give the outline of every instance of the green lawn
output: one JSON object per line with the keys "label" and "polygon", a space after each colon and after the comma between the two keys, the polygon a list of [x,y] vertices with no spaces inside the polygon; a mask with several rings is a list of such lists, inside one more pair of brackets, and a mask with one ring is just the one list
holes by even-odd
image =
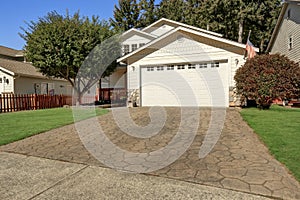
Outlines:
{"label": "green lawn", "polygon": [[[72,123],[74,122],[72,111],[72,109],[68,108],[57,108],[55,109],[50,109],[31,111],[25,111],[9,113],[4,113],[0,114],[0,145],[6,144],[40,133]],[[80,112],[80,117],[75,118],[79,120],[90,118],[96,115],[94,109],[86,109]],[[108,112],[108,110],[96,108],[96,114],[100,115],[104,114]]]}
{"label": "green lawn", "polygon": [[270,151],[281,163],[285,164],[298,180],[300,181],[300,109],[294,109],[286,108],[278,106],[272,106],[270,110],[259,110],[256,108],[250,108],[241,110],[241,114],[244,119],[254,130],[258,134],[262,140],[268,147]]}

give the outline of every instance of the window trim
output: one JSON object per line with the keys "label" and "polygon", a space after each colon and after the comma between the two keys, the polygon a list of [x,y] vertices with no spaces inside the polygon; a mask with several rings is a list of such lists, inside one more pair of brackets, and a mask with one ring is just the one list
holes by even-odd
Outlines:
{"label": "window trim", "polygon": [[200,63],[199,66],[200,69],[207,69],[208,68],[208,64],[206,63]]}
{"label": "window trim", "polygon": [[164,71],[164,67],[162,66],[157,66],[156,69],[156,71]]}
{"label": "window trim", "polygon": [[288,41],[288,50],[292,50],[293,48],[293,37],[294,36],[290,35]]}
{"label": "window trim", "polygon": [[[130,45],[126,44],[123,45],[123,49],[124,55],[125,55],[130,53]],[[126,50],[127,50],[127,51],[126,52]]]}
{"label": "window trim", "polygon": [[154,71],[154,67],[147,67],[147,71],[150,72]]}
{"label": "window trim", "polygon": [[184,70],[185,69],[185,65],[177,65],[177,70]]}
{"label": "window trim", "polygon": [[196,64],[188,64],[188,69],[196,69]]}
{"label": "window trim", "polygon": [[131,50],[132,52],[138,49],[138,45],[136,44],[131,44]]}

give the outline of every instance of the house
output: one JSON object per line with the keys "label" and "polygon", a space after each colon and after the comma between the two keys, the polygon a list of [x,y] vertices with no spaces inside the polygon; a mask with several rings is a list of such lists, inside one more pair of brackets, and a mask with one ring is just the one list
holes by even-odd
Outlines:
{"label": "house", "polygon": [[286,0],[283,2],[283,6],[273,33],[267,49],[267,51],[273,54],[277,53],[285,55],[290,59],[296,62],[300,63],[300,0]]}
{"label": "house", "polygon": [[23,51],[15,50],[4,46],[0,46],[0,94],[4,93],[25,94],[49,94],[53,95],[58,94],[72,95],[72,88],[70,84],[66,81],[61,79],[51,79],[41,74],[33,65],[29,63],[24,61]]}
{"label": "house", "polygon": [[[223,38],[221,34],[209,31],[163,18],[141,30],[132,29],[122,34],[123,56],[117,60],[123,68],[122,76],[115,76],[114,78],[121,81],[113,81],[119,83],[118,88],[124,87],[127,91],[129,104],[135,104],[139,106],[209,106],[226,107],[238,104],[238,99],[234,94],[234,76],[237,69],[242,66],[245,62],[244,56],[246,45]],[[255,47],[255,51],[260,51]]]}

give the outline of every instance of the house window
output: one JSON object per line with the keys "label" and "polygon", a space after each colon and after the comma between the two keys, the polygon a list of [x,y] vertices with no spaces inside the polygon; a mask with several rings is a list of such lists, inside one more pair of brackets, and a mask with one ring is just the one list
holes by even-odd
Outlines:
{"label": "house window", "polygon": [[218,68],[219,66],[219,62],[215,62],[217,63],[211,63],[211,68]]}
{"label": "house window", "polygon": [[200,65],[199,63],[199,68],[202,69],[203,68],[207,68],[207,63],[201,63]]}
{"label": "house window", "polygon": [[2,83],[2,78],[0,78],[0,83]]}
{"label": "house window", "polygon": [[185,69],[185,66],[183,65],[178,65],[177,68],[177,70],[181,70]]}
{"label": "house window", "polygon": [[125,55],[129,53],[130,52],[129,47],[129,45],[124,45],[123,47],[123,51]]}
{"label": "house window", "polygon": [[291,35],[289,38],[288,48],[290,51],[293,47],[293,39]]}
{"label": "house window", "polygon": [[189,64],[188,67],[188,69],[196,69],[196,65],[194,64]]}
{"label": "house window", "polygon": [[141,43],[140,42],[139,47],[141,47],[145,45],[145,43]]}
{"label": "house window", "polygon": [[154,67],[147,67],[147,71],[154,71]]}
{"label": "house window", "polygon": [[168,67],[167,65],[167,70],[174,70],[174,65],[169,65]]}
{"label": "house window", "polygon": [[131,48],[132,46],[132,51],[135,51],[137,48],[137,44],[132,44]]}
{"label": "house window", "polygon": [[157,71],[163,71],[164,70],[163,66],[158,66],[157,69]]}
{"label": "house window", "polygon": [[289,9],[287,13],[287,19],[290,19],[291,17],[291,9]]}

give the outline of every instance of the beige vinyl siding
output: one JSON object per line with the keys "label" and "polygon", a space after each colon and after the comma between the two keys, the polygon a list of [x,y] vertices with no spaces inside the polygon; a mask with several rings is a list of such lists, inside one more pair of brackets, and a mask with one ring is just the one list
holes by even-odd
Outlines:
{"label": "beige vinyl siding", "polygon": [[44,84],[48,84],[52,87],[55,87],[53,88],[48,88],[50,89],[54,89],[54,94],[61,94],[68,95],[72,95],[72,88],[70,84],[66,81],[60,80],[54,80],[26,77],[19,77],[15,79],[14,92],[16,94],[34,94],[35,92],[35,84],[39,84],[41,86]]}
{"label": "beige vinyl siding", "polygon": [[[0,84],[0,94],[3,93],[13,93],[14,91],[14,80],[13,76],[10,75],[6,73],[3,73],[1,70],[0,73],[0,78],[2,78],[2,82]],[[7,82],[8,79],[8,84]],[[5,80],[4,78],[5,76]]]}
{"label": "beige vinyl siding", "polygon": [[169,25],[165,25],[167,24],[163,25],[160,27],[159,28],[155,27],[149,30],[151,30],[150,34],[151,33],[152,35],[159,36],[160,36],[174,29],[174,27]]}
{"label": "beige vinyl siding", "polygon": [[134,35],[130,37],[123,41],[122,43],[123,47],[125,45],[129,45],[129,51],[130,53],[133,49],[132,50],[132,45],[137,45],[137,48],[141,47],[140,46],[140,44],[145,44],[151,41],[150,40],[150,39],[137,35]]}
{"label": "beige vinyl siding", "polygon": [[[271,50],[272,55],[273,54],[277,53],[282,54],[287,56],[292,60],[297,61],[295,62],[300,62],[300,6],[295,4],[289,4],[289,5],[284,16],[284,18],[280,27],[277,37]],[[289,49],[289,38],[292,37],[292,49]],[[288,19],[288,12],[290,9],[291,15],[290,19],[289,17]]]}
{"label": "beige vinyl siding", "polygon": [[125,76],[126,78],[125,71],[126,73],[126,69],[125,67],[123,68],[117,68],[115,72],[108,77],[106,77],[101,79],[101,87],[104,88],[125,88],[126,86],[126,82]]}
{"label": "beige vinyl siding", "polygon": [[[140,85],[140,66],[144,66],[153,65],[153,66],[160,65],[176,64],[185,63],[196,63],[216,61],[226,61],[229,63],[228,67],[230,68],[228,71],[229,86],[233,86],[233,79],[236,69],[240,67],[244,63],[243,56],[226,50],[224,49],[201,43],[192,39],[187,37],[182,38],[174,41],[162,47],[158,46],[157,47],[158,50],[142,58],[136,62],[129,65],[127,71],[128,69],[128,89],[138,89]],[[233,60],[238,59],[239,61],[237,66]],[[237,47],[231,47],[234,48],[239,48]],[[134,65],[134,70],[132,69]]]}

